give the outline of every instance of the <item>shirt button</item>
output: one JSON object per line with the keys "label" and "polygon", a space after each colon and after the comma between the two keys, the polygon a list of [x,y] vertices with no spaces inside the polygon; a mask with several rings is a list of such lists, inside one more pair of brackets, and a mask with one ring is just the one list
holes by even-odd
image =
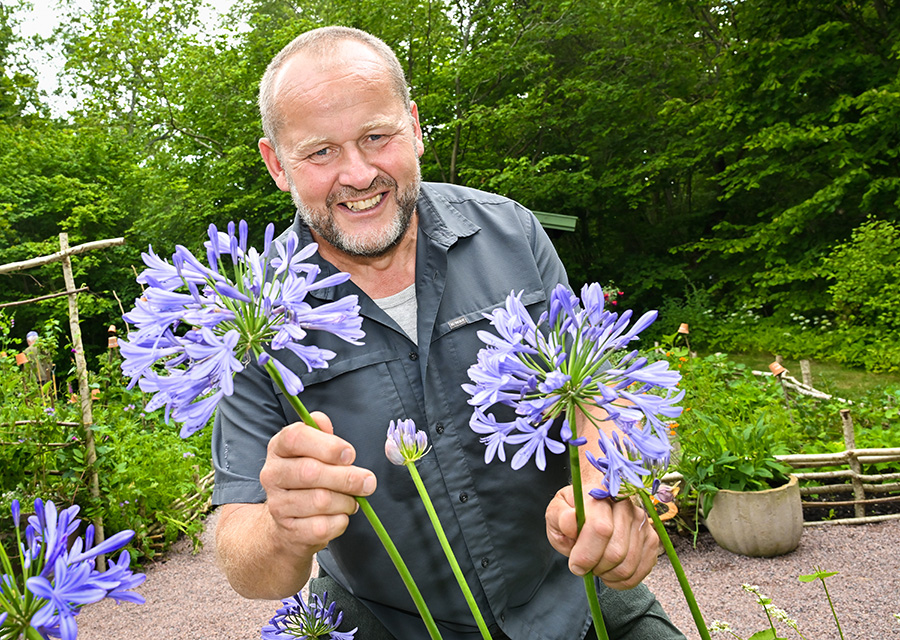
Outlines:
{"label": "shirt button", "polygon": [[435,426],[435,430],[438,434],[442,434],[444,432],[445,428],[443,424],[439,422]]}
{"label": "shirt button", "polygon": [[468,496],[466,492],[460,492],[459,496],[459,501],[463,503],[467,502],[468,498]]}
{"label": "shirt button", "polygon": [[418,354],[415,352],[410,352],[408,356],[410,360],[415,361],[418,359]]}
{"label": "shirt button", "polygon": [[481,566],[484,568],[489,567],[487,566],[491,563],[488,557],[483,557],[481,560]]}
{"label": "shirt button", "polygon": [[501,622],[505,622],[505,613],[501,613],[500,616]]}

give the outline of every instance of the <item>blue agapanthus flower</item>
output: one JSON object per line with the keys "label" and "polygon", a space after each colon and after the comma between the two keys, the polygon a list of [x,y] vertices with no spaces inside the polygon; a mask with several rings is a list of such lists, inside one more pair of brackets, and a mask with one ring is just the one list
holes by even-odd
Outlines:
{"label": "blue agapanthus flower", "polygon": [[[106,571],[96,569],[96,557],[119,550],[133,538],[134,531],[122,531],[94,545],[94,526],[89,524],[83,537],[78,535],[70,546],[69,540],[80,528],[81,521],[75,517],[80,509],[77,505],[58,511],[53,503],[37,499],[34,504],[34,515],[29,517],[23,542],[19,533],[20,507],[18,501],[13,501],[12,510],[20,556],[21,574],[3,573],[0,579],[0,606],[5,610],[0,617],[0,637],[30,637],[27,630],[31,628],[44,638],[55,637],[71,640],[77,638],[76,616],[84,606],[110,597],[116,601],[144,602],[144,598],[131,590],[142,583],[146,576],[130,571],[130,554],[124,550]],[[0,549],[2,565],[8,572],[13,568],[4,550]]]}
{"label": "blue agapanthus flower", "polygon": [[343,612],[337,610],[335,601],[326,606],[328,592],[324,592],[321,598],[316,594],[312,594],[310,604],[306,603],[299,594],[291,598],[282,600],[282,605],[267,625],[261,629],[262,640],[281,640],[291,638],[298,638],[306,640],[328,639],[335,640],[352,640],[357,630],[342,632],[337,630],[343,620]]}
{"label": "blue agapanthus flower", "polygon": [[[546,453],[564,453],[567,444],[577,447],[587,441],[582,437],[576,437],[568,423],[576,411],[588,412],[591,407],[601,407],[620,432],[611,438],[599,430],[599,443],[607,458],[588,458],[604,475],[604,486],[593,493],[596,497],[617,496],[623,481],[643,486],[645,475],[654,478],[668,463],[670,447],[664,419],[680,416],[683,391],[676,389],[681,375],[668,369],[667,361],[650,362],[636,350],[626,351],[633,340],[657,318],[653,310],[632,323],[630,309],[620,314],[605,309],[602,288],[596,283],[584,286],[580,299],[562,284],[552,292],[548,308],[535,323],[521,300],[521,294],[511,293],[503,307],[486,316],[497,333],[482,331],[478,334],[484,345],[467,374],[472,382],[463,386],[475,408],[469,424],[486,446],[485,461],[506,460],[506,446],[521,445],[511,459],[511,466],[517,470],[533,459],[540,470],[546,467]],[[490,411],[496,404],[513,407],[516,417],[511,422],[498,421]],[[563,417],[558,433],[553,426]]]}
{"label": "blue agapanthus flower", "polygon": [[320,267],[305,261],[317,251],[316,243],[299,248],[297,235],[291,230],[284,241],[274,239],[274,225],[268,224],[262,253],[247,245],[247,224],[241,220],[236,233],[233,221],[223,233],[210,224],[206,264],[202,263],[183,246],[178,245],[170,263],[158,257],[151,249],[142,255],[146,268],[137,278],[145,287],[133,310],[122,317],[135,328],[120,345],[123,372],[145,392],[154,394],[144,410],[152,411],[165,405],[167,417],[183,424],[181,434],[184,438],[206,425],[220,399],[233,393],[233,377],[255,356],[261,365],[271,363],[289,393],[296,395],[304,388],[300,377],[270,354],[286,349],[298,357],[310,371],[327,367],[335,352],[302,343],[310,330],[327,331],[354,345],[364,337],[357,296],[349,296],[314,307],[306,299],[308,292],[344,283],[350,275],[342,272],[319,279]]}

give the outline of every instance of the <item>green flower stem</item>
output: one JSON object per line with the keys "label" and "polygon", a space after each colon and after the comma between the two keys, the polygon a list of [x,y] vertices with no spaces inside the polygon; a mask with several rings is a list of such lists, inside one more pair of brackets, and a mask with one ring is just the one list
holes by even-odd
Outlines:
{"label": "green flower stem", "polygon": [[[572,472],[572,482],[578,531],[580,532],[585,522],[585,514],[583,493],[580,468],[580,461],[578,447],[569,445],[570,464]],[[598,640],[608,640],[608,635],[604,624],[593,574],[589,571],[583,578],[595,630]],[[570,425],[575,423],[570,419]]]}
{"label": "green flower stem", "polygon": [[[820,574],[819,579],[821,582],[826,595],[826,598],[828,602],[839,633],[841,640],[844,640],[844,635],[834,607],[832,599],[828,591],[826,583],[824,578]],[[817,567],[816,570],[820,571]]]}
{"label": "green flower stem", "polygon": [[439,640],[441,636],[434,620],[416,584],[400,554],[383,525],[366,499],[358,496],[357,501],[384,546],[414,601],[415,605],[427,628],[430,636],[434,640]]}
{"label": "green flower stem", "polygon": [[[356,496],[356,500],[394,564],[411,596],[432,640],[441,640],[441,635],[420,591],[394,543],[366,498]],[[279,387],[305,424],[315,429],[319,428],[308,411],[298,397],[287,392],[280,374],[271,362],[267,362],[265,366],[266,370]]]}
{"label": "green flower stem", "polygon": [[30,626],[25,629],[25,635],[28,640],[44,640],[44,636],[41,635],[37,630]]}
{"label": "green flower stem", "polygon": [[690,610],[699,634],[703,640],[712,640],[683,568],[663,523],[658,514],[648,492],[644,489],[639,489],[638,493],[645,509],[650,516],[668,557],[671,563]]}
{"label": "green flower stem", "polygon": [[475,619],[479,630],[485,640],[491,640],[491,635],[483,618],[447,539],[445,533],[432,502],[414,462],[407,462],[405,465],[413,480],[428,514],[435,532],[468,605]]}

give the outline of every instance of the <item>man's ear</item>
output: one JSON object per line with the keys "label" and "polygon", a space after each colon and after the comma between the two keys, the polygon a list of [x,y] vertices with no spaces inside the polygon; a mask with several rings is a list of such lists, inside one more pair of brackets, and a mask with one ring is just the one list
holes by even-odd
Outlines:
{"label": "man's ear", "polygon": [[269,172],[274,181],[280,190],[285,191],[289,191],[290,189],[285,171],[276,153],[274,146],[268,138],[261,138],[258,143],[259,150]]}
{"label": "man's ear", "polygon": [[423,133],[420,125],[417,104],[413,101],[411,101],[411,117],[412,115],[414,133],[416,140],[415,144],[418,157],[422,157],[424,153]]}

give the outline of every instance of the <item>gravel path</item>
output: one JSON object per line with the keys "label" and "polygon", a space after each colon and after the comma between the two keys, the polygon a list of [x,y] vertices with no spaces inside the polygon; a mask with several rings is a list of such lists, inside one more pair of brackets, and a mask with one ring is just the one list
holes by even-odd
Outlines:
{"label": "gravel path", "polygon": [[[702,534],[695,550],[688,539],[675,538],[673,542],[707,624],[717,619],[728,622],[740,637],[746,638],[768,626],[766,616],[753,597],[740,587],[744,583],[759,586],[761,593],[770,598],[775,606],[786,611],[796,621],[803,636],[809,640],[836,640],[840,638],[820,582],[800,583],[797,576],[814,573],[815,567],[840,573],[826,580],[845,640],[881,640],[900,639],[900,622],[892,615],[900,611],[900,519],[865,525],[829,525],[805,528],[798,550],[777,558],[751,558],[733,554],[718,547],[707,532]],[[646,581],[675,623],[692,640],[699,638],[669,561],[664,555]],[[779,637],[794,638],[799,637],[787,627],[779,625]],[[720,638],[732,638],[726,634],[712,634]]]}
{"label": "gravel path", "polygon": [[[695,550],[686,539],[675,538],[675,545],[706,620],[726,620],[743,639],[766,626],[766,617],[750,595],[741,590],[741,583],[754,584],[797,621],[807,640],[837,640],[839,636],[819,582],[801,585],[796,576],[813,572],[815,567],[841,572],[827,581],[842,626],[845,640],[900,640],[900,623],[892,615],[900,612],[900,520],[866,525],[832,525],[805,529],[799,549],[780,558],[758,559],[734,555],[717,547],[708,534],[702,534]],[[216,567],[213,556],[213,534],[216,516],[215,512],[208,518],[201,551],[193,555],[190,544],[180,540],[165,559],[147,567],[147,581],[138,589],[148,601],[145,605],[101,603],[88,607],[78,616],[79,640],[193,640],[212,638],[219,640],[255,640],[280,603],[245,600],[233,592]],[[684,630],[690,640],[698,638],[668,559],[663,555],[647,582],[677,625]],[[799,637],[782,627],[782,637]],[[732,636],[713,634],[721,639]]]}

